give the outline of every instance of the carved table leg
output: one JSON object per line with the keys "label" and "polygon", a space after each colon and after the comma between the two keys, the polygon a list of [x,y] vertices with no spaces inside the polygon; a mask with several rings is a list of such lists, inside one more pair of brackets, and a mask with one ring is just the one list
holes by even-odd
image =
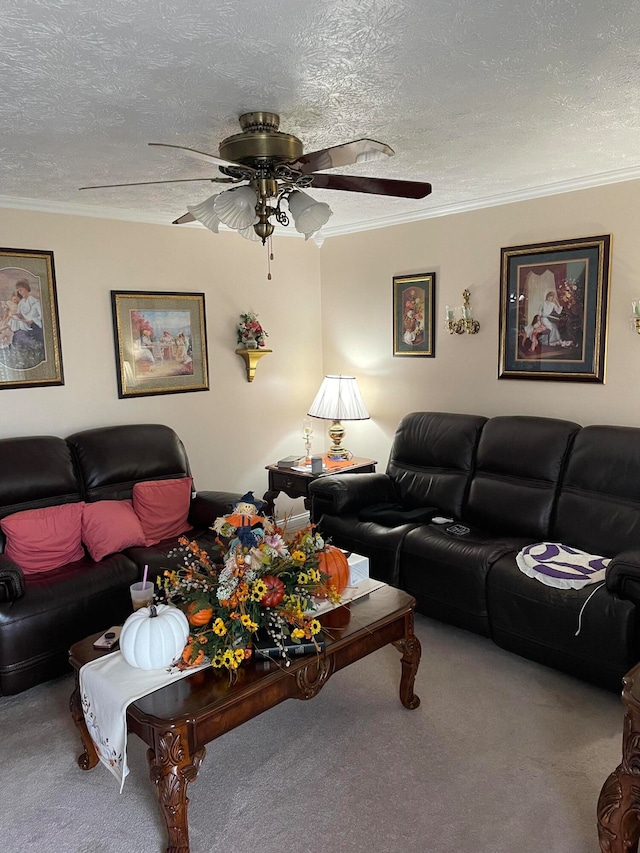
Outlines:
{"label": "carved table leg", "polygon": [[78,729],[82,742],[84,750],[77,760],[81,769],[86,770],[91,769],[97,765],[99,760],[93,741],[88,731],[82,709],[78,679],[78,674],[76,671],[76,682],[74,691],[71,695],[69,705],[71,714],[75,724]]}
{"label": "carved table leg", "polygon": [[413,610],[406,620],[407,633],[403,639],[392,643],[402,654],[402,672],[400,684],[400,699],[404,707],[414,710],[420,705],[420,699],[413,691],[415,679],[421,656],[421,644],[413,632]]}
{"label": "carved table leg", "polygon": [[167,829],[169,842],[166,853],[189,853],[187,810],[189,800],[186,794],[188,784],[196,778],[201,763],[205,755],[204,747],[190,755],[188,747],[187,733],[185,729],[156,732],[156,750],[148,749],[147,756],[151,778],[156,788],[156,792]]}
{"label": "carved table leg", "polygon": [[616,770],[608,777],[601,791],[598,802],[597,814],[599,842],[602,853],[637,853],[640,834],[640,735],[635,714],[630,712],[625,715],[623,742],[623,760]]}

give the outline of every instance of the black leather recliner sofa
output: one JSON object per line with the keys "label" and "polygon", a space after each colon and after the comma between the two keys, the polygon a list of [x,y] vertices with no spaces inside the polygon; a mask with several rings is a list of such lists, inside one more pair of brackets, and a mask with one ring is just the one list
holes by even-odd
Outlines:
{"label": "black leather recliner sofa", "polygon": [[[0,552],[0,695],[14,694],[67,671],[69,646],[88,635],[122,623],[131,612],[129,585],[141,579],[146,564],[151,580],[167,563],[167,552],[178,543],[174,537],[149,547],[137,546],[107,556],[95,563],[87,553],[83,559],[44,573],[27,575],[4,554]],[[132,424],[80,431],[65,440],[54,435],[0,439],[0,518],[25,510],[72,503],[130,499],[136,482],[183,478],[191,475],[184,446],[174,431],[161,424]],[[192,494],[188,519],[193,528],[190,537],[214,536],[207,529],[217,517],[228,513],[240,494],[208,491]],[[0,551],[4,551],[5,537],[0,531]]]}
{"label": "black leather recliner sofa", "polygon": [[[617,692],[623,676],[640,658],[640,429],[611,426],[586,426],[557,419],[523,416],[485,417],[458,414],[418,412],[407,415],[398,426],[385,473],[327,475],[310,483],[312,518],[337,546],[369,556],[371,575],[412,593],[420,612],[492,638],[499,646]],[[580,589],[555,589],[519,571],[514,557],[524,546],[543,541],[557,542],[611,559],[603,586],[590,584]],[[458,536],[431,520],[434,515],[452,518],[470,530]]]}

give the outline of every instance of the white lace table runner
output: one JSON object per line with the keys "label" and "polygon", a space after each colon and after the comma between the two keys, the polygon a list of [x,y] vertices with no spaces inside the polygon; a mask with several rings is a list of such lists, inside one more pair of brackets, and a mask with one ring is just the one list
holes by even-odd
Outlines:
{"label": "white lace table runner", "polygon": [[208,664],[181,670],[174,667],[146,671],[131,666],[124,659],[119,650],[89,662],[81,667],[79,674],[80,693],[85,721],[100,761],[118,780],[122,793],[125,779],[129,772],[126,759],[127,736],[126,711],[129,704],[135,700],[201,669]]}

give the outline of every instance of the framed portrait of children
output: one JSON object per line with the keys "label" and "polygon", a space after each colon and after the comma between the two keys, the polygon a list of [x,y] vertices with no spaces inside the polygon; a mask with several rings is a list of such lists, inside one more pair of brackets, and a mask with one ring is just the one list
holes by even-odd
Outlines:
{"label": "framed portrait of children", "polygon": [[501,253],[499,378],[558,380],[605,383],[608,290],[610,263],[611,234],[504,248]]}
{"label": "framed portrait of children", "polygon": [[111,291],[119,398],[209,390],[204,293]]}
{"label": "framed portrait of children", "polygon": [[435,271],[413,275],[393,277],[393,356],[412,356],[435,357],[434,323],[435,307]]}
{"label": "framed portrait of children", "polygon": [[53,252],[25,249],[0,249],[0,389],[64,384],[58,315]]}

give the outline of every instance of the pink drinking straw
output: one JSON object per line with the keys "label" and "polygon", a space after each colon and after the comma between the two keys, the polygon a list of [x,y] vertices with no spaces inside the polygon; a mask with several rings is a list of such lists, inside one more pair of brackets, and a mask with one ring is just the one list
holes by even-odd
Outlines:
{"label": "pink drinking straw", "polygon": [[145,565],[142,582],[142,589],[145,589],[146,587],[147,576],[148,570],[148,565]]}

